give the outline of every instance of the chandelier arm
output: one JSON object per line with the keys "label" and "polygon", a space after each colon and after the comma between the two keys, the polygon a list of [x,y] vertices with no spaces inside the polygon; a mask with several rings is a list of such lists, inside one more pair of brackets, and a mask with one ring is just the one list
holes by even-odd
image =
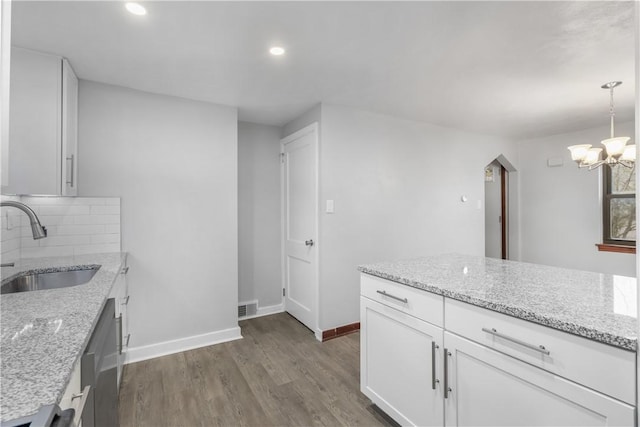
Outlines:
{"label": "chandelier arm", "polygon": [[634,167],[635,162],[627,160],[621,160],[615,163],[631,169]]}

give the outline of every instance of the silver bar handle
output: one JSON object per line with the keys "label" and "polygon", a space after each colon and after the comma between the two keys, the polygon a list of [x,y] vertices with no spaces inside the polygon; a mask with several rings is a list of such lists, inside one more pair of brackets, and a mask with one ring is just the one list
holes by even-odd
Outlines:
{"label": "silver bar handle", "polygon": [[448,367],[448,358],[451,354],[446,347],[445,349],[444,347],[444,397],[446,400],[449,396],[449,392],[453,391],[449,388]]}
{"label": "silver bar handle", "polygon": [[128,348],[129,346],[129,342],[131,333],[127,334],[126,339],[124,346]]}
{"label": "silver bar handle", "polygon": [[126,297],[122,299],[121,304],[122,305],[127,305],[129,301],[130,295],[127,295]]}
{"label": "silver bar handle", "polygon": [[483,327],[482,331],[506,340],[517,344],[546,355],[550,355],[550,351],[546,349],[544,345],[538,345],[530,344],[521,340],[509,336],[498,332],[495,328],[488,329]]}
{"label": "silver bar handle", "polygon": [[382,295],[396,300],[404,303],[408,303],[408,299],[406,298],[402,298],[389,294],[385,291],[377,290],[377,294],[378,293]]}
{"label": "silver bar handle", "polygon": [[88,397],[91,386],[87,384],[84,388],[81,393],[76,394],[72,395],[71,399],[72,401],[78,398],[82,398],[78,407],[75,411],[75,415],[73,420],[72,425],[76,427],[80,425],[83,413]]}
{"label": "silver bar handle", "polygon": [[122,331],[123,333],[122,324],[122,314],[116,318],[116,320],[118,331],[118,339],[117,348],[118,354],[122,354],[123,344],[123,340]]}
{"label": "silver bar handle", "polygon": [[432,389],[434,390],[436,389],[436,385],[439,381],[436,378],[436,356],[437,352],[435,351],[440,347],[434,342],[436,341],[432,341]]}
{"label": "silver bar handle", "polygon": [[70,172],[70,180],[65,182],[71,186],[69,187],[74,187],[74,154],[70,155],[72,156],[66,158],[67,161],[71,161]]}
{"label": "silver bar handle", "polygon": [[129,270],[129,266],[124,267],[121,271],[121,274],[125,275],[127,274]]}

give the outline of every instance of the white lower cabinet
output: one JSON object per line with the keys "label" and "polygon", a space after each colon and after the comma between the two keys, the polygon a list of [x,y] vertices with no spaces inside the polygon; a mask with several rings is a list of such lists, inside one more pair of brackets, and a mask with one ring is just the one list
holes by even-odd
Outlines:
{"label": "white lower cabinet", "polygon": [[450,426],[634,426],[634,407],[509,356],[445,331],[444,336],[444,347],[447,352],[447,386],[451,388],[445,401],[445,425]]}
{"label": "white lower cabinet", "polygon": [[635,353],[626,351],[442,297],[439,304],[434,295],[424,291],[426,301],[421,294],[407,293],[395,283],[363,275],[361,293],[361,391],[400,425],[432,426],[635,426],[635,390],[630,388],[629,382],[635,384]]}
{"label": "white lower cabinet", "polygon": [[117,325],[117,343],[118,347],[117,368],[117,385],[119,389],[124,363],[128,346],[130,335],[128,331],[128,309],[129,297],[127,275],[129,267],[124,263],[116,279],[116,283],[114,283],[110,297],[115,299],[115,313]]}
{"label": "white lower cabinet", "polygon": [[441,382],[439,375],[442,371],[442,350],[443,329],[398,310],[376,302],[365,297],[361,297],[361,390],[377,405],[399,423],[406,425],[443,425],[443,402]]}

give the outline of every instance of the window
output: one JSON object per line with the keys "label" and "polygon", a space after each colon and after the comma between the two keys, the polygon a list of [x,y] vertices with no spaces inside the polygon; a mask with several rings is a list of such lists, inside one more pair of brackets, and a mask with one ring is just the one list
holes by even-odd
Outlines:
{"label": "window", "polygon": [[607,165],[603,167],[603,243],[606,245],[619,245],[635,247],[636,243],[636,210],[635,187],[636,180],[635,175],[635,164],[631,167],[626,167],[622,165],[609,166]]}

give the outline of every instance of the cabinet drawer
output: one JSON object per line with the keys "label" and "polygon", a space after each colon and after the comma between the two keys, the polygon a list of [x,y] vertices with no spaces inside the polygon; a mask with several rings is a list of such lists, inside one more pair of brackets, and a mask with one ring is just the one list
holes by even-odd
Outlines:
{"label": "cabinet drawer", "polygon": [[[447,330],[536,366],[630,404],[635,405],[635,353],[627,351],[530,322],[447,298],[445,302],[445,326]],[[482,329],[498,332],[502,337]],[[539,346],[550,353],[546,355]]]}
{"label": "cabinet drawer", "polygon": [[387,280],[365,274],[361,274],[361,295],[373,300],[401,311],[432,324],[442,327],[444,318],[443,312],[444,304],[444,299],[442,296]]}

